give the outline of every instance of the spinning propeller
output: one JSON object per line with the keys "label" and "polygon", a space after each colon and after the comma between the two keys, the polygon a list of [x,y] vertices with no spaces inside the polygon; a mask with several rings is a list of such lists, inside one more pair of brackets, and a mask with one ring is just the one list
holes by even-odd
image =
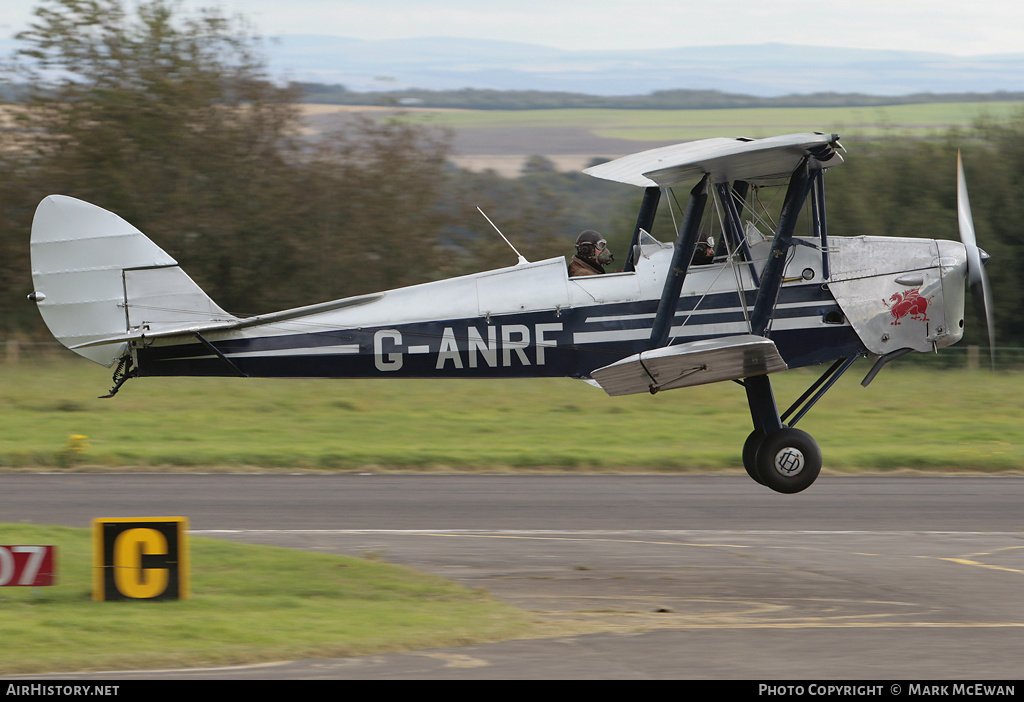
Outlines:
{"label": "spinning propeller", "polygon": [[989,257],[977,245],[961,155],[958,151],[957,208],[960,238],[966,249],[968,268],[968,282],[978,311],[985,319],[989,342],[991,361],[994,369],[994,338],[995,334],[991,310],[989,286],[987,277],[984,270],[984,263]]}

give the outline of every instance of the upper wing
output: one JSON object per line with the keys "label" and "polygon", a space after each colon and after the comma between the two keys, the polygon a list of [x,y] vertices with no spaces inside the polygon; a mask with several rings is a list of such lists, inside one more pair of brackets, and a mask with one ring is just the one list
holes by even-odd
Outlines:
{"label": "upper wing", "polygon": [[843,163],[843,159],[835,149],[838,144],[838,135],[813,134],[807,133],[780,136],[761,139],[740,138],[716,138],[684,143],[645,151],[591,167],[582,171],[591,176],[641,187],[670,186],[680,182],[697,180],[709,173],[712,182],[746,181],[755,184],[765,184],[787,179],[805,155],[818,157],[825,168]]}

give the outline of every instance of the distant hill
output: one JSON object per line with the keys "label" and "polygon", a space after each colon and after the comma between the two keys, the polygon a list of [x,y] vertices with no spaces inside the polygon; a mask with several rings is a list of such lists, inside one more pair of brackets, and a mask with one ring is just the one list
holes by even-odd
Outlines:
{"label": "distant hill", "polygon": [[644,52],[604,51],[568,51],[524,43],[445,38],[370,41],[318,35],[285,35],[272,38],[266,48],[272,73],[297,82],[341,85],[352,91],[389,91],[415,89],[434,91],[480,90],[557,92],[603,96],[640,96],[662,91],[693,90],[762,97],[835,93],[890,96],[920,94],[1024,92],[1024,54],[961,57],[945,54],[772,44],[661,49]]}
{"label": "distant hill", "polygon": [[[308,101],[332,104],[398,104],[485,109],[530,109],[584,107],[675,109],[759,107],[830,107],[932,102],[1024,101],[1024,53],[965,57],[944,54],[771,44],[661,49],[644,52],[605,51],[568,51],[526,43],[450,38],[430,38],[372,41],[322,35],[285,35],[267,38],[264,50],[272,78],[303,84]],[[0,58],[10,56],[18,44],[12,39],[0,38]],[[0,99],[13,99],[13,87],[0,86]]]}

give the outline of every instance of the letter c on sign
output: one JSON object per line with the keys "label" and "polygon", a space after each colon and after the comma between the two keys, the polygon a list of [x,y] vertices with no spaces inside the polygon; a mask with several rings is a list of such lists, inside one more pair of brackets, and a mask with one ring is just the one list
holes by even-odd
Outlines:
{"label": "letter c on sign", "polygon": [[167,589],[169,578],[168,568],[145,568],[142,564],[142,556],[147,555],[168,555],[168,540],[159,530],[148,528],[131,528],[122,532],[116,537],[113,550],[114,560],[114,577],[116,586],[119,592],[128,597],[143,599],[155,598]]}

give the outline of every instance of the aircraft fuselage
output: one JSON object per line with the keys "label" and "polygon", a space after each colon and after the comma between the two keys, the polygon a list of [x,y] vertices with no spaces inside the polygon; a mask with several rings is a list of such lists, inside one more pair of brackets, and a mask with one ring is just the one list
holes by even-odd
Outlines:
{"label": "aircraft fuselage", "polygon": [[[671,248],[649,244],[635,272],[569,278],[563,260],[559,258],[390,291],[350,307],[244,329],[208,333],[206,337],[219,354],[199,341],[137,344],[135,362],[139,375],[168,375],[349,378],[362,377],[588,377],[593,369],[650,348],[651,330]],[[891,283],[902,291],[926,289],[918,298],[932,313],[894,317],[892,295],[874,295],[866,313],[864,300],[855,300],[859,308],[836,295],[821,275],[822,255],[812,247],[796,246],[776,303],[769,334],[790,369],[866,353],[880,342],[860,338],[856,329],[870,323],[885,326],[894,350],[899,345],[897,335],[914,336],[919,347],[946,316],[962,316],[962,292],[947,315],[942,299],[942,271],[958,264],[954,251],[942,261],[933,240],[880,240],[891,249],[882,263],[856,272],[847,260],[859,241],[835,239],[832,265],[833,285],[849,287],[865,281],[878,286],[880,278],[896,280],[910,271],[922,279],[918,286]],[[670,339],[675,344],[747,333],[756,292],[745,267],[719,263],[692,268],[673,318]],[[743,296],[736,292],[736,276],[745,283]],[[933,281],[932,289],[923,284],[925,276]],[[940,242],[947,248],[961,246],[953,242]],[[900,263],[900,250],[910,251]]]}

